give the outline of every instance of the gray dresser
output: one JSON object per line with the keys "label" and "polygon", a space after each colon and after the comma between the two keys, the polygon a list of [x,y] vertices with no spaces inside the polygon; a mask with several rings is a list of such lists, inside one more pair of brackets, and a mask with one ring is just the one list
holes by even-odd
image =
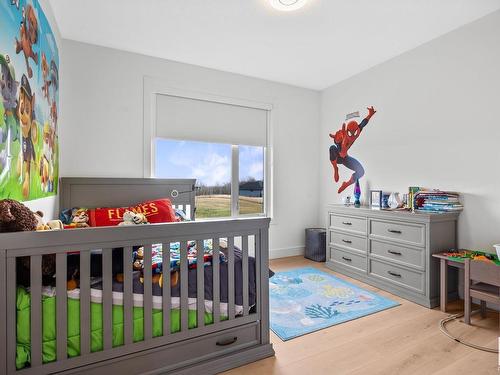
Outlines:
{"label": "gray dresser", "polygon": [[[398,211],[373,210],[366,207],[357,208],[331,204],[328,208],[327,231],[327,266],[333,270],[360,280],[427,307],[436,307],[439,302],[439,263],[431,257],[432,254],[455,248],[456,244],[458,213],[429,214]],[[449,292],[450,298],[456,297],[456,273],[449,275]]]}

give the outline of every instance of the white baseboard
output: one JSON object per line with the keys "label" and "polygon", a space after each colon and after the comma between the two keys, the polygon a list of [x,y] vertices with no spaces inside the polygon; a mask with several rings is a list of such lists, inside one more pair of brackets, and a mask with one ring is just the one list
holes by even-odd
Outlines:
{"label": "white baseboard", "polygon": [[302,255],[304,254],[304,246],[298,246],[294,247],[282,248],[275,249],[271,249],[269,253],[269,257],[270,259],[274,259],[288,257]]}

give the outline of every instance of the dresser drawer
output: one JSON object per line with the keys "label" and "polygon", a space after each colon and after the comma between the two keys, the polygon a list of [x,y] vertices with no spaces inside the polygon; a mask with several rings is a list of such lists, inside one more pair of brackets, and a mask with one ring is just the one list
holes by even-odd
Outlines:
{"label": "dresser drawer", "polygon": [[412,248],[406,247],[392,243],[388,243],[372,240],[370,242],[370,251],[369,251],[371,255],[381,257],[391,261],[395,261],[403,263],[407,265],[414,266],[424,269],[425,267],[425,249],[421,248]]}
{"label": "dresser drawer", "polygon": [[370,235],[373,237],[378,237],[383,239],[387,239],[418,246],[425,247],[425,225],[421,224],[402,223],[373,219],[370,222]]}
{"label": "dresser drawer", "polygon": [[333,262],[342,264],[360,271],[366,272],[366,266],[367,268],[366,260],[366,256],[358,255],[335,248],[330,249],[331,255],[331,259]]}
{"label": "dresser drawer", "polygon": [[382,262],[374,259],[370,259],[370,275],[381,278],[394,284],[399,285],[424,294],[425,280],[425,274],[421,272],[409,270],[392,264]]}
{"label": "dresser drawer", "polygon": [[366,230],[367,220],[366,218],[352,217],[333,214],[329,214],[329,226],[332,228],[355,233],[366,235]]}
{"label": "dresser drawer", "polygon": [[337,246],[344,247],[366,254],[367,244],[367,239],[362,237],[357,237],[357,236],[345,233],[330,231],[330,244]]}

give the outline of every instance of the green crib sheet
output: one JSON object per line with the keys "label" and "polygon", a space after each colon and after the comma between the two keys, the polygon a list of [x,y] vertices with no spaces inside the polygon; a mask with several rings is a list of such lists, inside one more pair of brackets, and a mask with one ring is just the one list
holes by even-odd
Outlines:
{"label": "green crib sheet", "polygon": [[[20,286],[17,290],[17,329],[16,368],[20,369],[27,366],[30,362],[30,293]],[[42,363],[48,363],[56,360],[56,297],[42,296]],[[67,337],[67,353],[69,358],[79,356],[80,352],[80,300],[68,298],[67,303]],[[102,303],[91,303],[91,353],[103,350]],[[123,306],[114,304],[112,309],[113,323],[113,337],[112,342],[113,348],[124,344],[123,318]],[[144,337],[143,326],[143,307],[133,307],[133,342],[142,341]],[[152,324],[153,337],[161,336],[163,329],[163,317],[162,310],[153,309]],[[171,309],[171,333],[180,332],[180,309]],[[190,329],[197,327],[197,310],[188,310],[188,325]],[[205,313],[205,324],[211,324],[213,320],[212,313]],[[221,316],[222,321],[228,318]]]}

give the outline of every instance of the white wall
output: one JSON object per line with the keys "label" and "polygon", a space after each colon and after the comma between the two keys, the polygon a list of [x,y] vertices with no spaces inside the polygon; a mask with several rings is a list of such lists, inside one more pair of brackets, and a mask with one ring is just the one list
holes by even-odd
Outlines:
{"label": "white wall", "polygon": [[[44,218],[47,220],[58,217],[58,200],[59,198],[56,194],[56,196],[24,202],[22,203],[34,211],[41,210],[44,214]],[[56,22],[54,16],[52,8],[48,0],[38,0],[51,26],[59,51],[59,55],[61,56],[63,52],[61,36]],[[61,131],[60,129],[64,127],[64,90],[60,89],[59,96],[59,136]],[[64,80],[63,74],[60,74],[60,81]]]}
{"label": "white wall", "polygon": [[71,41],[64,40],[61,66],[65,78],[61,85],[65,95],[64,121],[67,125],[62,129],[61,144],[64,157],[61,161],[61,176],[143,177],[143,80],[146,75],[168,81],[170,87],[273,104],[274,160],[274,219],[271,228],[271,256],[276,256],[301,253],[304,245],[304,227],[317,225],[318,189],[319,169],[318,165],[319,153],[317,146],[319,135],[319,106],[320,96],[318,92],[204,68]]}
{"label": "white wall", "polygon": [[[373,105],[378,110],[349,153],[362,162],[366,170],[362,185],[363,193],[367,196],[368,188],[406,192],[409,185],[462,191],[465,208],[459,220],[459,246],[464,248],[493,250],[490,245],[500,242],[500,122],[499,118],[500,88],[500,12],[496,12],[338,84],[324,91],[321,98],[320,163],[320,222],[325,223],[325,206],[340,201],[328,156],[330,141],[328,134],[340,128],[347,113],[358,110],[366,111],[366,106]],[[351,175],[340,165],[344,179]],[[352,196],[352,188],[347,191]]]}

